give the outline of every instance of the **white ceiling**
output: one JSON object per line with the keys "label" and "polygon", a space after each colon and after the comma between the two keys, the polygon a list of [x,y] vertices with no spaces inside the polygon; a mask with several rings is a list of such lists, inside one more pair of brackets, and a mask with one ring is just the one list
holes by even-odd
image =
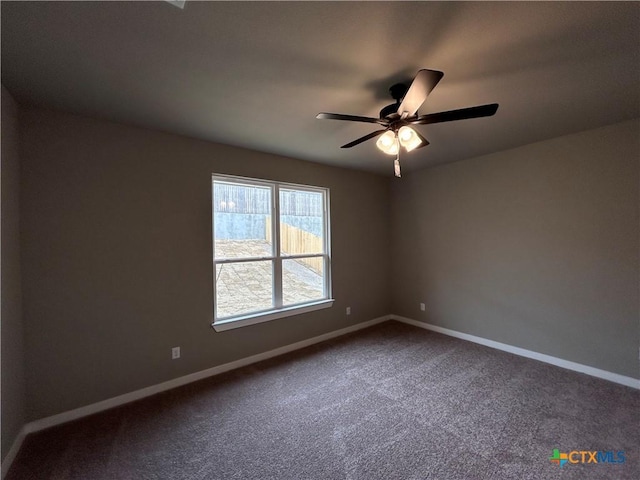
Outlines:
{"label": "white ceiling", "polygon": [[165,2],[1,2],[2,82],[20,103],[63,110],[318,162],[392,175],[392,158],[376,150],[374,140],[344,151],[339,146],[376,129],[376,125],[314,119],[318,111],[376,116],[382,107],[392,102],[387,87],[400,80],[410,80],[421,67],[445,71],[445,76],[421,108],[420,114],[496,102],[501,106],[494,117],[418,127],[432,145],[404,156],[403,171],[454,161],[640,116],[640,3],[580,2],[505,3],[461,2],[187,2],[183,11]]}

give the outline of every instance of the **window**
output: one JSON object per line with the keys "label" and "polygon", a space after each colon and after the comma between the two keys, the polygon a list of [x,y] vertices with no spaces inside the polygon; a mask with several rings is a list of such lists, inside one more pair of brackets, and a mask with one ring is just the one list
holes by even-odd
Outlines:
{"label": "window", "polygon": [[214,328],[218,331],[244,326],[332,306],[330,273],[329,224],[329,191],[325,188],[288,184],[213,174],[212,181],[214,291]]}

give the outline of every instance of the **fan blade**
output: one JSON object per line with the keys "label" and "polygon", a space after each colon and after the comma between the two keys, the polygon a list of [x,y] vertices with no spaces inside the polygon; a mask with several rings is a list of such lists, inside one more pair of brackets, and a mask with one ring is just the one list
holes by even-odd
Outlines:
{"label": "fan blade", "polygon": [[315,117],[318,119],[327,119],[340,120],[360,122],[371,123],[375,123],[386,126],[389,125],[387,121],[377,118],[357,116],[341,114],[327,113],[320,113]]}
{"label": "fan blade", "polygon": [[371,133],[342,146],[339,148],[350,148],[361,143],[378,136],[387,131],[387,129],[383,129]]}
{"label": "fan blade", "polygon": [[397,111],[403,118],[409,117],[415,114],[420,107],[424,102],[429,94],[442,78],[444,73],[440,71],[421,69],[417,74],[409,89],[405,95]]}
{"label": "fan blade", "polygon": [[490,104],[454,110],[442,112],[423,115],[418,117],[414,120],[409,122],[411,124],[431,124],[475,118],[491,116],[495,114],[499,105],[494,103],[495,104]]}
{"label": "fan blade", "polygon": [[425,147],[425,146],[429,145],[429,141],[425,138],[418,132],[414,129],[413,129],[415,134],[419,137],[422,142],[419,146],[414,149],[415,150]]}

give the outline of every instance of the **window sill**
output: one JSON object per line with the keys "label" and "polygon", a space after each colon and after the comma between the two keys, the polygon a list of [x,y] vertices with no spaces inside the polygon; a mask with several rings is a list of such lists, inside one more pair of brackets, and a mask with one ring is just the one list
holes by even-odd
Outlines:
{"label": "window sill", "polygon": [[284,308],[256,314],[251,314],[230,319],[220,320],[211,324],[216,332],[224,331],[274,320],[291,316],[310,312],[331,307],[334,303],[334,299],[329,299],[312,303]]}

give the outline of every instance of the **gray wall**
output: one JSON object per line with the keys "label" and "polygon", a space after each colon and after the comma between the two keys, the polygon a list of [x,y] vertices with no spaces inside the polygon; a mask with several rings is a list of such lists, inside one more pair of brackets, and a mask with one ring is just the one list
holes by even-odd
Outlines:
{"label": "gray wall", "polygon": [[25,419],[25,399],[23,334],[21,300],[20,255],[19,211],[20,177],[18,115],[18,107],[8,92],[2,85],[1,90],[1,121],[2,125],[1,140],[1,260],[1,371],[1,457],[3,461]]}
{"label": "gray wall", "polygon": [[[36,109],[21,111],[21,184],[22,261],[28,421],[51,415],[387,314],[394,313],[638,378],[638,134],[637,120],[405,175],[400,181],[88,118]],[[212,304],[210,174],[214,172],[325,186],[331,188],[334,308],[220,333],[211,330]],[[16,227],[5,230],[5,221],[18,221],[16,200],[5,218],[5,140],[7,125],[3,110],[3,369],[5,365],[5,231],[12,231],[17,253]],[[20,352],[20,337],[16,328],[8,351]],[[182,346],[182,360],[170,361],[170,347]],[[14,262],[13,284],[19,299],[19,265]],[[17,158],[15,162],[10,189],[17,186]],[[20,361],[12,372],[18,386]],[[419,312],[420,301],[427,303],[427,313]],[[352,306],[352,316],[345,317],[345,306]],[[14,322],[19,327],[19,300]],[[3,370],[3,414],[5,409]]]}
{"label": "gray wall", "polygon": [[[22,163],[23,287],[29,421],[54,414],[374,318],[389,313],[389,192],[387,178],[359,172],[320,165],[77,116],[27,108],[22,114]],[[230,174],[330,187],[331,203],[334,307],[328,309],[220,333],[212,331],[211,172]],[[182,359],[170,360],[170,347],[182,346]],[[352,316],[345,316],[345,306],[352,306]]]}
{"label": "gray wall", "polygon": [[[614,372],[638,378],[639,314],[639,197],[640,121],[636,120],[558,138],[452,164],[425,169],[393,183],[392,199],[393,291],[392,308],[395,313],[437,325]],[[427,312],[419,311],[419,302],[426,302]]]}

